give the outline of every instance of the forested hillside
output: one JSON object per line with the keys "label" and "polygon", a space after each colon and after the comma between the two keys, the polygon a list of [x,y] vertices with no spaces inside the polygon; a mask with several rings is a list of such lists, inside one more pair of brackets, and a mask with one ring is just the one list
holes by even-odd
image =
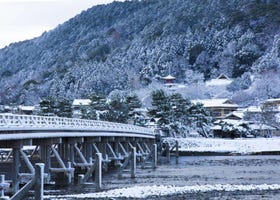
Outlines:
{"label": "forested hillside", "polygon": [[[108,5],[96,6],[83,12],[65,23],[35,39],[13,44],[0,50],[0,72],[1,78],[0,103],[13,103],[30,104],[37,103],[40,97],[49,96],[60,96],[72,99],[85,97],[90,94],[109,94],[113,89],[132,90],[144,87],[168,74],[170,68],[173,75],[177,77],[177,81],[188,82],[186,74],[191,70],[202,76],[206,80],[223,73],[238,80],[253,74],[255,78],[267,76],[266,80],[274,76],[275,81],[279,81],[280,59],[280,1],[276,0],[170,0],[144,0],[140,1],[115,2]],[[280,97],[280,92],[271,92],[271,97]],[[256,91],[259,86],[257,82],[264,81],[260,78],[253,85]],[[233,90],[245,89],[238,86],[232,86]]]}

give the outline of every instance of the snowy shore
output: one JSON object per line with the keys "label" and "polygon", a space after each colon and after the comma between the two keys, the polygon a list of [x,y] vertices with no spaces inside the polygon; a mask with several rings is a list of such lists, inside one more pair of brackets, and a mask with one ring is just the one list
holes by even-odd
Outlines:
{"label": "snowy shore", "polygon": [[275,137],[271,138],[251,138],[231,139],[209,138],[168,138],[164,139],[169,142],[171,145],[175,143],[175,140],[178,140],[179,144],[179,151],[184,152],[209,152],[226,153],[249,154],[265,152],[280,152],[280,137]]}
{"label": "snowy shore", "polygon": [[45,199],[65,199],[72,198],[85,199],[89,198],[93,199],[106,198],[119,198],[121,197],[131,199],[146,198],[150,196],[156,196],[158,197],[168,195],[180,194],[189,193],[193,193],[219,191],[227,192],[242,191],[255,191],[278,190],[280,189],[280,185],[278,184],[266,185],[268,184],[252,185],[243,185],[221,184],[216,184],[214,185],[202,185],[186,186],[182,187],[157,185],[149,186],[137,186],[125,188],[111,190],[103,192],[96,193],[78,194],[68,195],[44,196]]}
{"label": "snowy shore", "polygon": [[[244,199],[248,200],[255,199],[280,199],[279,168],[280,161],[278,156],[248,156],[244,156],[206,157],[198,158],[194,157],[190,160],[191,157],[181,157],[180,164],[175,166],[169,165],[165,165],[160,167],[155,171],[148,170],[144,176],[141,171],[134,186],[129,185],[132,184],[126,179],[104,182],[105,190],[101,192],[85,192],[77,194],[56,194],[46,193],[44,199],[56,200],[89,199],[114,199],[118,200],[137,199],[143,199],[156,200],[161,199],[165,200],[192,199],[206,199],[217,198],[217,193],[220,199]],[[276,137],[272,138],[233,139],[201,138],[179,138],[180,151],[199,152],[223,152],[243,154],[250,154],[258,152],[280,151],[280,138]],[[174,138],[167,138],[168,142],[175,144]],[[113,188],[107,187],[110,183]],[[121,182],[128,181],[127,184]],[[117,184],[119,188],[114,188]]]}

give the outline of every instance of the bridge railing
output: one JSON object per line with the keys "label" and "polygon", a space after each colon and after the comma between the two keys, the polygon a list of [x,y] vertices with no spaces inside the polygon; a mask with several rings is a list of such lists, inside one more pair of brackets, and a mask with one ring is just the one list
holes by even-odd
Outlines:
{"label": "bridge railing", "polygon": [[99,131],[113,131],[134,133],[138,133],[145,134],[154,135],[154,131],[151,129],[132,125],[94,120],[89,120],[73,118],[50,117],[46,116],[26,115],[2,114],[0,114],[0,130],[31,130],[36,129],[36,130],[40,129],[45,130],[64,130]]}

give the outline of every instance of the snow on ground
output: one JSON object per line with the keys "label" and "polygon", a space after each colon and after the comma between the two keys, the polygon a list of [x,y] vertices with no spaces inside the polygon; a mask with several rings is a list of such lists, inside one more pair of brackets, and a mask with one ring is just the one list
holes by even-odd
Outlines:
{"label": "snow on ground", "polygon": [[256,191],[273,190],[280,190],[280,184],[273,184],[269,185],[265,184],[255,185],[244,185],[222,184],[216,184],[212,185],[206,184],[208,185],[203,185],[185,186],[183,187],[155,185],[151,186],[137,186],[119,189],[110,190],[102,192],[96,193],[77,194],[69,195],[44,196],[44,199],[62,199],[77,198],[81,199],[94,198],[98,199],[99,198],[116,198],[120,197],[133,198],[146,198],[149,196],[161,196],[178,194],[191,193],[205,192],[218,191],[228,192],[239,191],[253,191],[258,190]]}
{"label": "snow on ground", "polygon": [[[249,138],[231,139],[209,138],[177,138],[179,145],[179,151],[188,152],[207,152],[234,153],[249,154],[253,153],[262,152],[280,151],[280,137],[274,137],[272,138]],[[165,140],[170,142],[171,144],[175,142],[175,138],[166,138]]]}

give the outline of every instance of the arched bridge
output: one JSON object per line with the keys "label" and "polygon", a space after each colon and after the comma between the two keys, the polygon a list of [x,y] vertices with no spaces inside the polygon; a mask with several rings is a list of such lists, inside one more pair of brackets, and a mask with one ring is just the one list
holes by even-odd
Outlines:
{"label": "arched bridge", "polygon": [[155,135],[153,130],[147,128],[126,124],[116,123],[101,121],[80,119],[70,118],[50,117],[30,115],[26,115],[0,114],[0,141],[7,140],[14,140],[44,138],[69,137],[94,137],[98,136],[119,137],[130,137],[141,138],[154,139]]}
{"label": "arched bridge", "polygon": [[[53,180],[58,184],[70,183],[78,179],[80,183],[86,182],[94,175],[97,189],[101,189],[102,186],[100,173],[108,171],[112,167],[118,169],[120,177],[124,168],[130,166],[131,172],[131,177],[134,178],[136,170],[136,162],[141,163],[143,168],[148,160],[152,160],[152,167],[156,167],[157,151],[155,132],[151,129],[132,125],[100,121],[68,118],[27,115],[0,114],[0,173],[5,175],[7,181],[11,183],[11,190],[14,195],[11,199],[20,199],[27,194],[29,189],[34,186],[35,174],[35,163],[44,163],[44,183]],[[21,189],[20,185],[23,181],[27,184]],[[75,177],[76,172],[84,176]]]}

